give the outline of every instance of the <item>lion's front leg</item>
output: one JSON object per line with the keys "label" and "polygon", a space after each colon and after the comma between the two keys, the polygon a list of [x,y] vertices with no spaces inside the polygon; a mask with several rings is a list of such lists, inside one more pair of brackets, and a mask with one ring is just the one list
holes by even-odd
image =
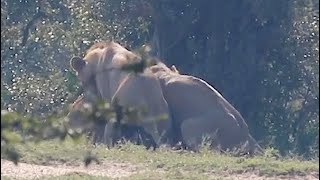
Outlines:
{"label": "lion's front leg", "polygon": [[152,142],[153,149],[155,149],[159,147],[161,140],[161,135],[158,131],[157,126],[155,123],[145,123],[141,126],[143,126],[145,132],[151,136],[150,138],[153,143]]}
{"label": "lion's front leg", "polygon": [[106,144],[108,148],[114,147],[114,146],[120,135],[120,124],[117,122],[108,122],[107,124],[106,122],[103,139],[104,144]]}

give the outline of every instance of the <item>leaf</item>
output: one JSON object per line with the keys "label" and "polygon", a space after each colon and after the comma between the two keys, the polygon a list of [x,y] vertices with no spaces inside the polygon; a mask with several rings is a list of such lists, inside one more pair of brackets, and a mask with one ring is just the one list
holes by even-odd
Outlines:
{"label": "leaf", "polygon": [[8,159],[14,163],[16,165],[17,165],[20,159],[20,155],[16,150],[14,147],[2,147],[0,148],[5,148],[6,150],[5,149],[5,154],[8,158]]}
{"label": "leaf", "polygon": [[89,152],[88,152],[84,159],[85,167],[89,166],[92,162],[93,161],[94,161],[98,164],[100,164],[100,162],[97,158],[97,157],[93,155]]}
{"label": "leaf", "polygon": [[2,130],[1,134],[1,138],[5,140],[8,144],[12,144],[21,142],[22,140],[22,139],[21,135],[8,129],[3,129],[5,130]]}

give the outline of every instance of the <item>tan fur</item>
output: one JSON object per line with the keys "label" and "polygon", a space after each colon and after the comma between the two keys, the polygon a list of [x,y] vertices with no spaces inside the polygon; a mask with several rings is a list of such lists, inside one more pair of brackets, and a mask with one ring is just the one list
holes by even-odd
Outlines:
{"label": "tan fur", "polygon": [[246,123],[238,111],[216,90],[206,82],[198,78],[191,76],[178,74],[175,70],[177,68],[168,68],[164,63],[159,63],[157,65],[150,67],[150,70],[159,78],[165,99],[169,105],[169,108],[173,118],[181,129],[182,138],[188,146],[197,149],[202,142],[202,138],[207,135],[211,138],[214,138],[213,143],[220,144],[223,150],[237,147],[249,140],[251,146],[245,151],[252,151],[257,144],[253,142]]}
{"label": "tan fur", "polygon": [[170,68],[171,71],[176,73],[180,74],[180,73],[175,66],[176,65],[172,65]]}
{"label": "tan fur", "polygon": [[[70,107],[70,111],[67,116],[68,123],[68,127],[72,129],[81,128],[83,127],[85,123],[83,118],[82,118],[80,110],[83,105],[83,97],[78,97],[78,98]],[[80,119],[78,118],[81,117]]]}
{"label": "tan fur", "polygon": [[138,56],[123,47],[117,43],[113,42],[109,42],[107,43],[99,43],[92,46],[87,52],[83,60],[86,62],[85,66],[77,71],[78,77],[84,86],[84,91],[92,91],[92,89],[96,89],[96,95],[104,100],[112,103],[112,100],[117,99],[121,106],[140,108],[147,107],[148,110],[144,117],[138,120],[132,120],[131,122],[135,123],[139,122],[142,127],[144,127],[147,132],[151,134],[156,142],[159,143],[161,135],[170,127],[170,119],[156,122],[155,119],[160,116],[169,114],[168,106],[163,96],[158,79],[151,73],[139,74],[135,75],[121,70],[121,67],[138,57]]}
{"label": "tan fur", "polygon": [[[92,118],[92,116],[90,116],[89,111],[85,109],[88,108],[94,108],[94,105],[95,99],[90,99],[94,97],[87,94],[88,95],[83,95],[78,97],[78,98],[71,106],[70,112],[68,113],[67,118],[68,120],[67,127],[72,130],[82,129],[83,131],[92,133],[93,137],[93,143],[104,143],[103,138],[106,121],[105,119],[100,119],[99,121],[95,121],[93,120],[98,120],[97,118],[93,119],[89,119],[89,117]],[[104,117],[99,117],[102,118]]]}
{"label": "tan fur", "polygon": [[[84,130],[89,130],[91,125],[90,126],[89,122],[83,113],[84,113],[84,106],[86,102],[84,96],[79,96],[77,100],[71,105],[70,111],[67,116],[68,122],[68,127],[71,129],[75,130],[79,128],[84,128]],[[83,127],[86,126],[85,128]]]}

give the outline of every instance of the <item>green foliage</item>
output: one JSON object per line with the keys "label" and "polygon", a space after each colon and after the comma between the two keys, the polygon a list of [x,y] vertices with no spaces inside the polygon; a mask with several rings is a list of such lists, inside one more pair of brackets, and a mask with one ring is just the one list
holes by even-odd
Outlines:
{"label": "green foliage", "polygon": [[290,12],[282,17],[287,21],[281,23],[281,38],[277,44],[279,49],[268,55],[269,62],[264,70],[264,77],[260,88],[264,88],[268,91],[263,93],[262,106],[266,112],[261,114],[265,120],[261,123],[268,132],[272,144],[283,149],[293,152],[306,153],[313,153],[317,155],[319,130],[319,87],[318,70],[319,62],[318,51],[315,47],[318,43],[319,32],[316,27],[319,26],[319,18],[315,13],[315,4],[311,1],[305,1],[306,3],[299,1],[294,1],[289,7]]}
{"label": "green foliage", "polygon": [[122,66],[122,70],[137,73],[142,73],[146,68],[156,64],[156,60],[150,54],[151,49],[150,46],[146,45],[142,45],[135,53],[140,56],[136,59],[135,59],[129,63]]}
{"label": "green foliage", "polygon": [[4,154],[6,154],[10,160],[11,160],[15,163],[17,163],[20,157],[19,153],[16,151],[15,146],[26,141],[30,141],[30,140],[38,142],[40,140],[55,138],[59,138],[62,140],[66,138],[67,132],[63,127],[58,125],[56,119],[54,122],[50,119],[44,122],[42,122],[34,118],[24,117],[16,113],[3,110],[1,112],[1,149],[3,149]]}
{"label": "green foliage", "polygon": [[[147,22],[140,19],[130,19],[130,29],[128,19],[121,19],[117,16],[109,17],[105,13],[114,11],[115,7],[111,6],[114,1],[23,1],[19,2],[2,0],[1,13],[2,13],[1,20],[1,66],[3,76],[1,82],[1,86],[3,91],[2,96],[6,101],[2,100],[1,105],[2,109],[8,108],[21,113],[34,113],[39,115],[65,108],[67,103],[70,103],[75,93],[78,89],[78,85],[75,77],[69,67],[69,58],[73,55],[83,55],[85,50],[95,42],[103,40],[112,40],[119,41],[129,46],[134,42],[137,44],[146,42],[147,31],[141,31]],[[35,17],[36,11],[43,11],[46,16],[36,20],[29,30],[30,32],[25,46],[21,46],[21,42],[23,38],[22,32],[28,22]],[[141,37],[141,40],[127,38],[130,37]],[[125,9],[128,4],[121,4]],[[116,3],[117,9],[119,4]]]}

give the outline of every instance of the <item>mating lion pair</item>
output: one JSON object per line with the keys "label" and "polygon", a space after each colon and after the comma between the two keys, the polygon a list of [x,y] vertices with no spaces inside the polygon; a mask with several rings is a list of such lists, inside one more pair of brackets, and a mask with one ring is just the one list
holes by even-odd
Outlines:
{"label": "mating lion pair", "polygon": [[[125,121],[128,125],[140,128],[147,133],[156,145],[163,143],[168,139],[172,142],[182,141],[187,147],[197,150],[202,143],[204,137],[208,137],[213,140],[212,147],[219,145],[222,150],[237,148],[246,143],[244,151],[253,153],[256,152],[262,152],[260,147],[251,136],[246,123],[240,114],[222,95],[206,82],[198,78],[192,76],[180,74],[174,65],[170,68],[159,61],[154,65],[145,69],[143,73],[136,74],[121,70],[122,66],[127,64],[140,57],[115,42],[98,43],[92,46],[87,52],[84,58],[76,57],[72,58],[70,63],[73,69],[77,72],[77,76],[82,84],[84,91],[84,95],[82,99],[74,105],[74,110],[84,105],[84,102],[94,102],[96,97],[100,98],[112,104],[116,103],[122,107],[133,107],[138,108],[147,107],[147,111],[138,119],[129,119]],[[105,127],[100,125],[93,127],[93,131],[98,134],[100,138],[103,133],[103,142],[111,145],[114,131],[114,122],[109,121]],[[75,111],[69,113],[70,126],[81,126],[83,121],[82,117]],[[167,115],[165,120],[154,120],[163,115]]]}

